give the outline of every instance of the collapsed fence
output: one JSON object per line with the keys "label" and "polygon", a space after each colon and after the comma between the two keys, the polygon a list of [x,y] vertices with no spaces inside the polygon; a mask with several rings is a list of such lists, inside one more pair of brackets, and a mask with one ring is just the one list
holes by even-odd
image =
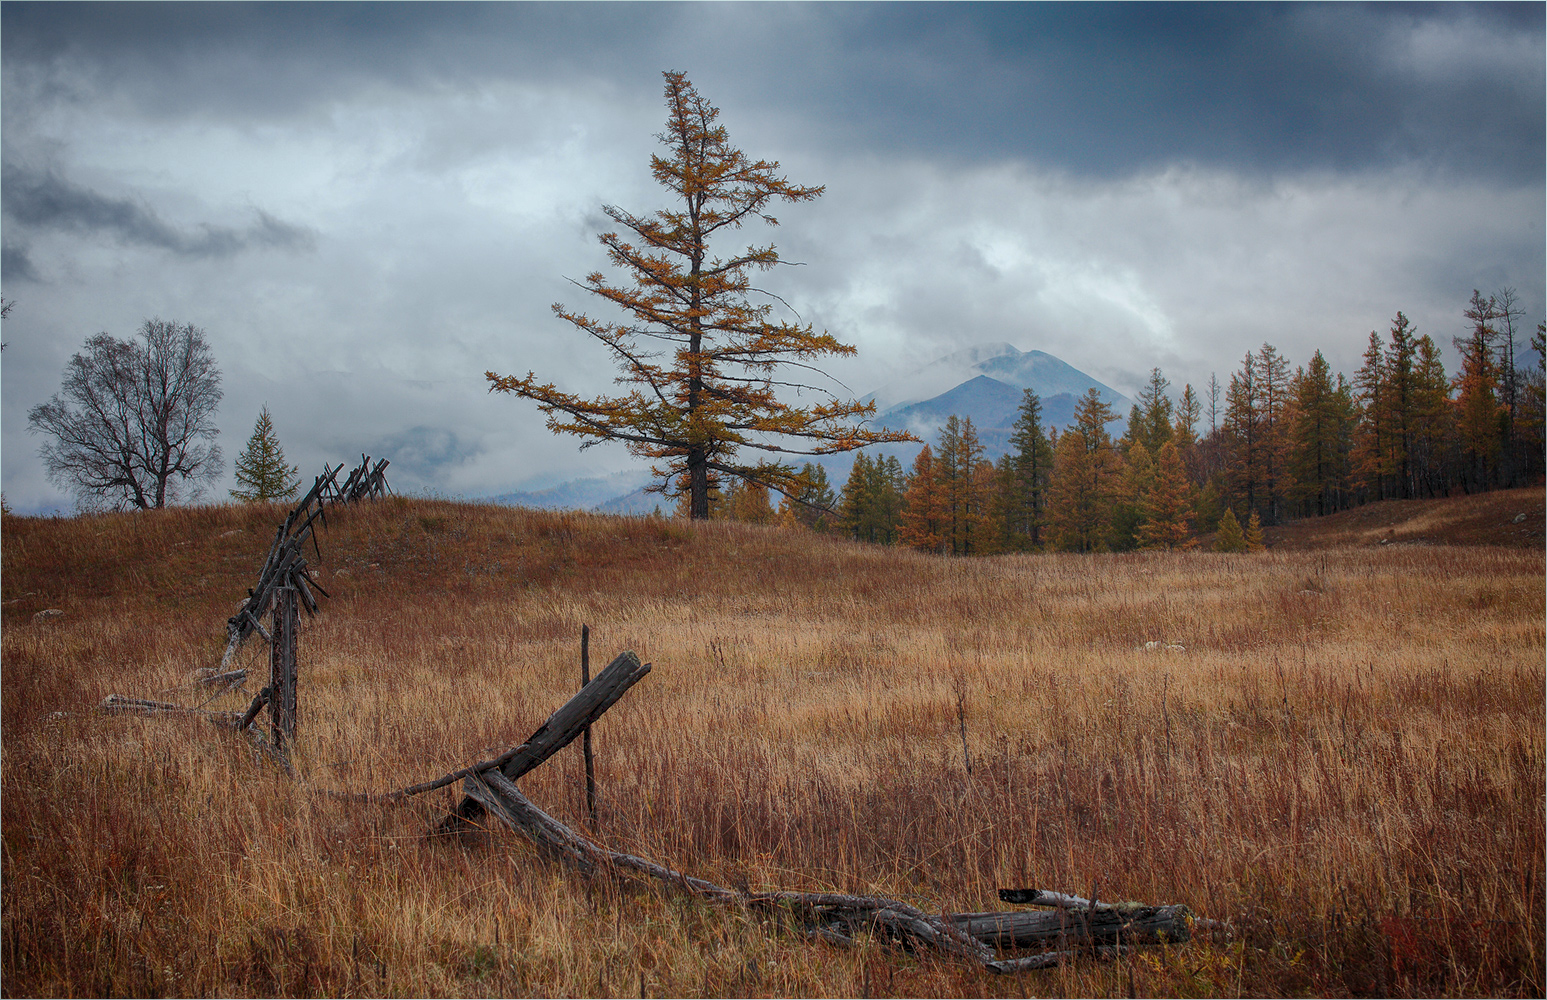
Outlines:
{"label": "collapsed fence", "polygon": [[[727,887],[597,843],[546,813],[522,793],[515,783],[578,738],[586,738],[587,805],[595,812],[589,728],[652,670],[631,651],[620,653],[595,677],[589,676],[589,627],[582,626],[582,687],[524,742],[497,756],[420,783],[384,793],[326,791],[335,798],[363,803],[393,803],[460,783],[463,798],[427,834],[448,836],[496,822],[526,837],[545,854],[588,877],[637,875],[713,905],[735,905],[778,918],[801,935],[838,946],[853,945],[855,933],[866,932],[911,950],[927,950],[977,963],[997,975],[1049,968],[1085,954],[1109,959],[1135,947],[1188,941],[1194,928],[1220,926],[1194,917],[1186,905],[1118,903],[1037,889],[1000,889],[999,898],[1007,904],[1042,907],[1040,911],[932,913],[900,900],[881,896]],[[328,468],[280,525],[256,585],[227,625],[228,643],[220,668],[195,682],[224,693],[241,687],[247,671],[225,669],[237,648],[255,631],[270,644],[270,680],[244,713],[207,711],[154,700],[108,695],[99,710],[110,713],[195,715],[225,727],[260,735],[252,724],[265,706],[270,710],[269,734],[261,743],[292,775],[286,747],[294,741],[299,708],[297,623],[301,609],[314,616],[319,610],[316,594],[328,595],[307,572],[306,542],[322,557],[313,528],[329,504],[348,503],[385,494],[384,459],[373,468],[367,455],[341,487],[334,485],[341,468]],[[272,625],[265,630],[260,617],[272,611]],[[1003,957],[998,953],[1028,950],[1035,954]]]}

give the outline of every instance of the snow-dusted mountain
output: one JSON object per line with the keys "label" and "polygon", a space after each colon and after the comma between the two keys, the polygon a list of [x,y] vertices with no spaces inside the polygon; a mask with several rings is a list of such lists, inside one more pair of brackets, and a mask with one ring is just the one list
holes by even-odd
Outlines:
{"label": "snow-dusted mountain", "polygon": [[957,389],[979,377],[985,376],[1017,390],[1032,389],[1044,400],[1064,393],[1079,398],[1091,387],[1097,388],[1114,409],[1125,416],[1130,404],[1126,397],[1052,355],[1036,350],[1023,352],[1008,343],[993,343],[966,348],[944,356],[909,374],[872,392],[864,398],[876,402],[878,412],[885,413],[916,403],[925,402]]}
{"label": "snow-dusted mountain", "polygon": [[1042,399],[1044,424],[1061,430],[1072,422],[1076,403],[1091,387],[1097,389],[1119,418],[1126,417],[1131,404],[1127,397],[1049,354],[1037,350],[1022,352],[1006,342],[973,347],[949,354],[870,394],[879,411],[874,423],[896,429],[906,429],[931,442],[949,416],[970,417],[992,458],[1007,449],[1010,431],[1017,417],[1024,390],[1030,388]]}

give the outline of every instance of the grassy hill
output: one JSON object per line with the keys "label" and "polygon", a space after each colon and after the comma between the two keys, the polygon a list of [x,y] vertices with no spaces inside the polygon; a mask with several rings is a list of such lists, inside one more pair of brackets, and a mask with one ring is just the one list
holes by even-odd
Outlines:
{"label": "grassy hill", "polygon": [[[301,633],[300,728],[293,781],[236,736],[198,720],[109,717],[91,712],[108,692],[199,703],[189,672],[219,660],[224,621],[253,582],[283,510],[259,505],[2,523],[3,940],[0,968],[8,994],[705,995],[1538,994],[1544,990],[1543,547],[1369,544],[1364,535],[1325,545],[1282,536],[1267,554],[1031,555],[960,561],[771,529],[393,499],[328,514],[319,579],[332,595]],[[601,840],[728,885],[876,892],[951,911],[999,909],[996,887],[1035,887],[1188,906],[1230,924],[1230,934],[1104,963],[1090,959],[1013,979],[868,941],[838,950],[754,916],[604,879],[581,881],[505,831],[452,839],[425,837],[455,798],[449,790],[397,805],[361,805],[327,793],[387,789],[435,776],[518,743],[577,687],[580,624],[591,625],[593,664],[633,647],[655,670],[596,726]],[[531,799],[578,828],[588,829],[574,748],[521,781]],[[207,708],[242,709],[267,667],[257,641],[241,654],[255,679]],[[1540,537],[1541,492],[1498,495],[1525,508]]]}

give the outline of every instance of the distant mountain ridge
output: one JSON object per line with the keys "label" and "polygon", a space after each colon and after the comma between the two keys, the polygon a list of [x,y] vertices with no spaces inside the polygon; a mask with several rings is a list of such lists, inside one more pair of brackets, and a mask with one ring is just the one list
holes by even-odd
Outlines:
{"label": "distant mountain ridge", "polygon": [[969,348],[949,354],[870,394],[879,411],[874,423],[891,428],[909,430],[927,442],[932,441],[949,416],[970,417],[990,459],[1010,449],[1009,441],[1026,388],[1036,392],[1041,401],[1044,426],[1061,430],[1074,422],[1075,406],[1090,388],[1095,388],[1120,420],[1132,405],[1128,397],[1053,356],[1038,350],[1023,352],[1006,342]]}

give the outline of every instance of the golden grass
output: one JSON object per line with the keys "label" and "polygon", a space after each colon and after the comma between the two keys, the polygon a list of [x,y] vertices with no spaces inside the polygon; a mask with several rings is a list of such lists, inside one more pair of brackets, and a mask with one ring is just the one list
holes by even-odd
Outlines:
{"label": "golden grass", "polygon": [[[705,995],[1542,994],[1544,987],[1544,600],[1542,551],[1433,546],[1229,556],[1201,553],[946,559],[767,528],[547,513],[396,499],[328,514],[321,581],[334,595],[301,633],[299,785],[256,756],[245,740],[197,721],[93,716],[104,694],[154,695],[219,659],[225,618],[254,579],[282,510],[259,506],[53,520],[4,519],[2,973],[7,994]],[[997,908],[997,886],[1031,886],[1157,903],[1181,902],[1234,926],[1231,937],[1003,980],[947,959],[902,954],[868,941],[850,952],[811,943],[753,915],[571,875],[507,832],[447,840],[423,836],[455,799],[449,790],[394,807],[342,803],[324,789],[383,790],[438,775],[520,741],[575,689],[580,624],[592,626],[593,669],[632,647],[655,668],[596,728],[602,840],[728,885],[878,892],[953,911]],[[533,801],[586,830],[577,747],[522,780]],[[241,658],[266,673],[257,641]],[[244,694],[209,706],[240,710]]]}

